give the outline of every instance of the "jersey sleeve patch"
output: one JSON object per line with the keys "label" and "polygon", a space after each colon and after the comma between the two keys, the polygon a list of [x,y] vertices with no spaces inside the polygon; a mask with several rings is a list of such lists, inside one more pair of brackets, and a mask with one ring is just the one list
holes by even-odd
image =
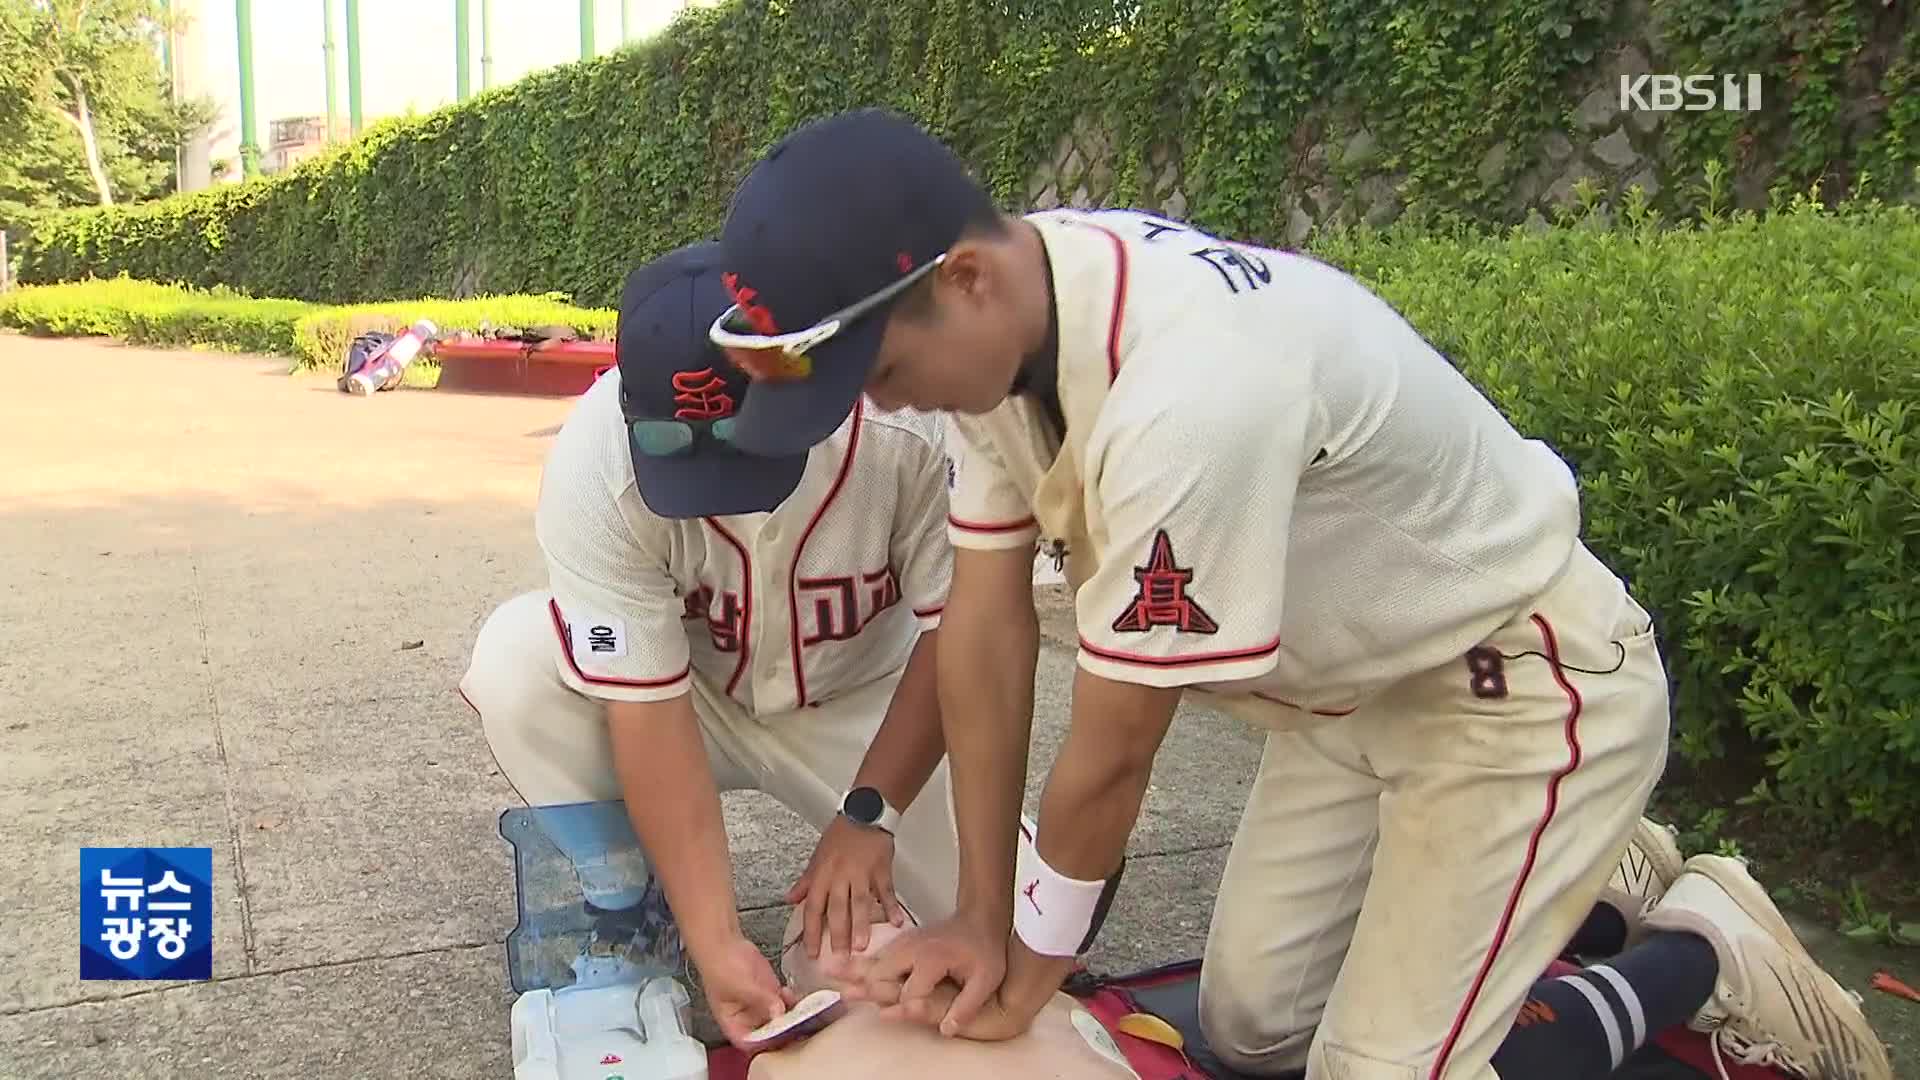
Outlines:
{"label": "jersey sleeve patch", "polygon": [[[1082,667],[1104,678],[1164,687],[1241,681],[1265,676],[1278,665],[1293,504],[1304,459],[1301,451],[1313,436],[1314,403],[1308,395],[1276,382],[1269,408],[1246,409],[1243,383],[1193,381],[1181,364],[1163,362],[1133,372],[1128,397],[1102,419],[1089,443],[1088,472],[1098,506],[1103,543],[1091,575],[1075,597]],[[1239,342],[1188,332],[1175,342],[1155,341],[1148,347],[1192,351],[1235,348]]]}
{"label": "jersey sleeve patch", "polygon": [[1170,538],[1164,528],[1156,532],[1147,561],[1133,570],[1139,589],[1111,624],[1112,630],[1122,633],[1144,633],[1158,626],[1168,626],[1180,632],[1209,635],[1217,633],[1219,626],[1187,591],[1195,573],[1191,568],[1176,566]]}
{"label": "jersey sleeve patch", "polygon": [[1167,529],[1156,529],[1144,559],[1131,568],[1134,591],[1122,601],[1098,642],[1083,633],[1080,640],[1081,664],[1093,672],[1116,680],[1161,685],[1246,678],[1264,673],[1273,666],[1280,644],[1278,636],[1243,648],[1216,648],[1221,625],[1198,594],[1218,591],[1213,581],[1200,582],[1195,567],[1181,564]]}
{"label": "jersey sleeve patch", "polygon": [[[1269,672],[1277,661],[1281,640],[1271,631],[1244,645],[1232,645],[1271,625],[1269,615],[1242,601],[1231,578],[1218,561],[1201,567],[1182,563],[1168,530],[1156,529],[1142,559],[1128,567],[1116,556],[1115,565],[1101,568],[1080,600],[1082,606],[1098,602],[1105,606],[1082,613],[1079,646],[1079,664],[1096,675],[1119,681],[1165,686],[1250,679]],[[1119,587],[1122,573],[1131,575],[1131,590]],[[1222,620],[1228,620],[1230,633],[1222,633]]]}
{"label": "jersey sleeve patch", "polygon": [[592,614],[569,624],[569,644],[572,654],[577,657],[584,654],[596,657],[620,658],[628,654],[625,621],[617,617]]}
{"label": "jersey sleeve patch", "polygon": [[625,619],[578,608],[569,616],[558,600],[549,600],[549,611],[562,659],[561,680],[588,696],[615,700],[650,701],[671,699],[687,691],[691,666],[683,632],[675,625],[672,635],[645,649],[634,647]]}

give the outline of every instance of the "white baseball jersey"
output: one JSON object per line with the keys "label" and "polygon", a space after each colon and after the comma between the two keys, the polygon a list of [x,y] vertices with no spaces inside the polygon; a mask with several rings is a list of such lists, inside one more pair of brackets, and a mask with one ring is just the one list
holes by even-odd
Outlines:
{"label": "white baseball jersey", "polygon": [[549,569],[560,675],[574,690],[599,699],[637,701],[664,700],[687,692],[690,671],[698,671],[754,715],[775,714],[825,702],[902,668],[923,629],[937,626],[951,575],[942,426],[936,416],[912,412],[877,412],[864,400],[835,434],[813,450],[798,490],[773,512],[692,519],[665,519],[651,512],[637,493],[619,401],[617,368],[590,387],[558,434],[543,474],[534,526]]}
{"label": "white baseball jersey", "polygon": [[1347,275],[1308,257],[1223,241],[1178,223],[1130,211],[1054,211],[1031,215],[1051,259],[1058,315],[1058,389],[1067,427],[1063,449],[1039,403],[1024,394],[981,416],[955,416],[947,437],[957,459],[949,535],[962,548],[1023,548],[1040,539],[1065,543],[1076,597],[1080,665],[1110,679],[1259,696],[1298,708],[1341,714],[1387,683],[1458,657],[1541,592],[1569,561],[1580,526],[1577,488],[1570,469],[1542,443],[1525,438],[1389,306]]}

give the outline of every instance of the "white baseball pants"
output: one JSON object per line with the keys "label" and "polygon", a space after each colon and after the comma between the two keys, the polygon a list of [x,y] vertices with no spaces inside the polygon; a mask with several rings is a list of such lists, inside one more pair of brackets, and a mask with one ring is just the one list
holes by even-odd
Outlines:
{"label": "white baseball pants", "polygon": [[1491,1080],[1490,1062],[1530,989],[1588,915],[1622,854],[1664,765],[1669,735],[1669,689],[1649,617],[1619,579],[1582,546],[1556,584],[1466,658],[1405,681],[1344,718],[1270,734],[1220,885],[1203,966],[1200,1015],[1211,1046],[1231,1068],[1257,1076],[1306,1067],[1308,1080]]}
{"label": "white baseball pants", "polygon": [[[499,606],[483,624],[459,689],[480,716],[486,739],[503,774],[525,802],[535,806],[624,799],[613,765],[603,702],[580,694],[559,679],[560,649],[548,610],[547,592],[524,593]],[[843,697],[788,713],[756,719],[697,671],[692,676],[693,703],[717,786],[721,791],[756,790],[770,795],[820,831],[834,818],[890,703],[899,673]],[[902,902],[922,921],[946,917],[953,910],[958,871],[957,841],[946,762],[942,761],[911,805],[904,809],[895,844],[895,887]]]}

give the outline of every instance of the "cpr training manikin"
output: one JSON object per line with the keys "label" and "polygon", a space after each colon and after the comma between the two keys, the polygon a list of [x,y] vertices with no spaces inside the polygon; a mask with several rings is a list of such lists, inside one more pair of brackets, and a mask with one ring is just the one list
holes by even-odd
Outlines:
{"label": "cpr training manikin", "polygon": [[[841,1018],[802,1041],[753,1057],[748,1080],[898,1080],[907,1061],[916,1080],[975,1080],[983,1076],[1048,1078],[1052,1080],[1139,1080],[1117,1045],[1098,1019],[1065,992],[1058,992],[1025,1034],[1006,1041],[990,1042],[945,1037],[927,1025],[881,1018],[875,1003],[847,1001]],[[832,984],[823,972],[833,969],[839,956],[823,941],[821,958],[810,958],[801,937],[801,909],[796,907],[788,923],[780,965],[782,977],[801,997]],[[876,952],[901,931],[887,922],[874,925],[867,947],[856,954],[864,957]]]}

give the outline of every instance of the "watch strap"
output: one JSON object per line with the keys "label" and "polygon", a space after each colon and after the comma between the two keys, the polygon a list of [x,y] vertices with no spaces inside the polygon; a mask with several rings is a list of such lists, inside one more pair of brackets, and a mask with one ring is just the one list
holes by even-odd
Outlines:
{"label": "watch strap", "polygon": [[[850,820],[867,827],[879,829],[891,835],[897,834],[902,813],[881,795],[879,799],[881,809],[878,818],[871,822],[861,821],[848,815]],[[845,815],[846,804],[851,791],[842,794],[841,811]]]}

